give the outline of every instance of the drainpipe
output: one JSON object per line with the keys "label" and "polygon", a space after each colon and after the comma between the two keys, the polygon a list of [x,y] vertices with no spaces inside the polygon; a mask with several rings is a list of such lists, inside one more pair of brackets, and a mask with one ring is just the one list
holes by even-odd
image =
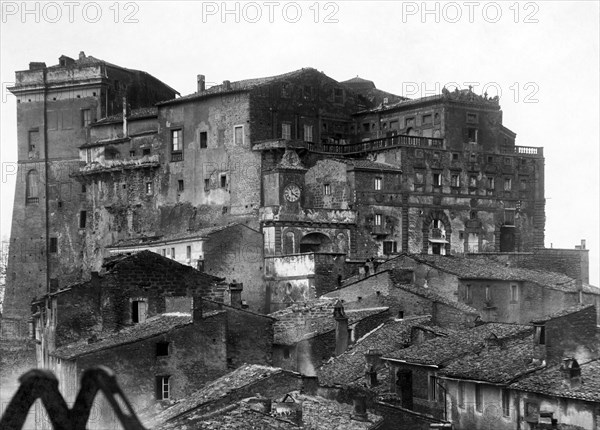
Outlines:
{"label": "drainpipe", "polygon": [[45,228],[46,262],[46,292],[50,293],[50,249],[49,238],[50,228],[49,224],[50,220],[49,211],[49,168],[48,145],[47,122],[47,68],[42,68],[43,84],[43,109],[42,124],[44,144],[44,155],[45,203]]}

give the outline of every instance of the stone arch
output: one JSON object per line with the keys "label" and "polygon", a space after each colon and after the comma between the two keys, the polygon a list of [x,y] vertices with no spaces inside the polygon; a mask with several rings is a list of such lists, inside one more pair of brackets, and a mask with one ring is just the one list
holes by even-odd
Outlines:
{"label": "stone arch", "polygon": [[427,254],[429,249],[430,229],[431,224],[435,220],[439,220],[443,224],[447,242],[444,246],[445,252],[446,255],[450,255],[451,249],[451,245],[450,240],[452,231],[450,219],[442,209],[435,209],[430,211],[424,219],[422,227],[423,240],[423,244],[422,253]]}
{"label": "stone arch", "polygon": [[313,252],[332,252],[332,242],[331,238],[327,235],[323,233],[319,232],[312,232],[303,236],[300,241],[300,253]]}

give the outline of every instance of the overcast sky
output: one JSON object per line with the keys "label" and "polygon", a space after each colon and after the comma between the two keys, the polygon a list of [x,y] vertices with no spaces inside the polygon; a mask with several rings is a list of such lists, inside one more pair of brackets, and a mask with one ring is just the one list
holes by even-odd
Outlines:
{"label": "overcast sky", "polygon": [[277,74],[311,66],[340,81],[358,76],[372,80],[381,89],[413,98],[438,93],[444,85],[467,88],[470,82],[477,94],[486,90],[490,96],[499,95],[506,126],[517,133],[517,145],[544,147],[547,203],[546,247],[572,248],[585,238],[590,252],[590,281],[598,286],[599,200],[599,2],[427,2],[425,8],[422,2],[230,2],[224,7],[222,2],[71,2],[29,3],[2,1],[0,69],[2,86],[0,159],[2,166],[0,226],[2,239],[9,236],[15,177],[10,172],[16,161],[16,101],[5,89],[14,81],[14,71],[26,69],[30,61],[42,61],[54,66],[62,54],[76,58],[80,51],[122,66],[144,70],[169,84],[184,95],[195,91],[197,73],[205,74],[209,84]]}

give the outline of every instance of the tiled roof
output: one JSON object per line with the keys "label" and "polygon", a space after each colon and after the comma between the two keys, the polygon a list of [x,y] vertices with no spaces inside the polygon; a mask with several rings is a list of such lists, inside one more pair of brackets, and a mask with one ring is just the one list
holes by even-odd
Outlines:
{"label": "tiled roof", "polygon": [[[335,299],[318,299],[313,301],[295,304],[285,309],[270,314],[270,316],[277,319],[274,325],[274,343],[282,345],[292,345],[302,340],[308,339],[335,329],[336,322],[333,316],[334,306],[337,300]],[[370,316],[389,311],[388,307],[379,307],[378,308],[347,310],[345,312],[348,319],[348,324],[352,324]]]}
{"label": "tiled roof", "polygon": [[168,100],[158,103],[158,105],[184,102],[202,98],[216,94],[224,94],[244,91],[248,91],[261,85],[267,84],[274,81],[296,77],[307,71],[313,71],[318,72],[314,69],[309,67],[274,76],[243,80],[230,82],[228,89],[224,84],[213,86],[201,92],[197,92],[170,100]]}
{"label": "tiled roof", "polygon": [[577,304],[570,307],[561,310],[543,317],[532,321],[532,323],[543,323],[555,319],[566,316],[570,314],[579,312],[583,310],[588,309],[595,305],[589,304]]}
{"label": "tiled roof", "polygon": [[[299,427],[288,419],[277,417],[270,413],[259,412],[253,409],[249,398],[230,405],[215,413],[208,416],[195,415],[191,412],[159,427],[160,430],[180,429],[185,430],[200,429],[215,430],[254,429],[258,430],[267,429],[298,429]],[[302,428],[309,430],[332,430],[336,429],[353,430],[368,430],[376,427],[383,421],[382,417],[369,413],[367,422],[358,421],[351,418],[354,409],[351,405],[342,403],[316,396],[310,396],[294,391],[289,393],[295,402],[302,405]],[[278,401],[283,399],[271,399]]]}
{"label": "tiled roof", "polygon": [[218,399],[227,395],[231,392],[258,381],[283,372],[283,370],[278,368],[254,364],[252,365],[244,365],[233,371],[215,380],[178,403],[158,414],[154,420],[157,423],[163,423],[191,410],[195,409],[208,402]]}
{"label": "tiled roof", "polygon": [[[577,292],[576,280],[562,274],[548,271],[509,267],[484,256],[476,257],[444,256],[438,255],[411,254],[407,256],[419,262],[426,264],[457,276],[463,279],[481,279],[515,281],[525,281],[534,283],[548,288],[566,292]],[[383,264],[393,264],[393,259]]]}
{"label": "tiled roof", "polygon": [[[144,107],[131,110],[127,118],[129,120],[157,117],[158,113],[158,109],[155,105],[151,107]],[[121,111],[120,113],[109,116],[98,120],[92,124],[92,126],[101,125],[112,122],[121,122],[123,119],[123,115]]]}
{"label": "tiled roof", "polygon": [[499,339],[514,337],[520,337],[527,336],[533,330],[531,326],[502,323],[486,323],[471,329],[457,332],[447,337],[436,338],[408,348],[399,350],[384,356],[384,358],[402,361],[419,365],[424,365],[443,366],[452,360],[467,354],[480,350],[485,344],[485,339],[489,336],[493,334]]}
{"label": "tiled roof", "polygon": [[581,371],[581,385],[576,388],[571,388],[563,383],[563,375],[560,369],[560,365],[556,365],[536,372],[512,384],[510,388],[543,394],[554,397],[559,397],[575,399],[599,403],[600,401],[600,360],[597,359],[580,365]]}
{"label": "tiled roof", "polygon": [[413,284],[395,284],[395,287],[430,300],[433,302],[441,303],[454,308],[462,312],[477,315],[480,313],[475,309],[465,304],[454,301],[437,293],[431,289],[417,286]]}
{"label": "tiled roof", "polygon": [[320,383],[324,385],[346,385],[355,383],[364,378],[365,367],[365,354],[371,349],[376,349],[385,356],[407,346],[411,339],[412,328],[431,320],[429,316],[418,316],[401,320],[389,321],[375,329],[352,345],[342,354],[331,359],[317,370],[317,375]]}
{"label": "tiled roof", "polygon": [[596,295],[600,295],[600,288],[597,288],[599,287],[588,284],[583,284],[582,286],[582,290],[584,293],[588,293]]}
{"label": "tiled roof", "polygon": [[[145,322],[139,323],[92,343],[80,342],[64,346],[56,350],[52,355],[65,359],[73,359],[80,356],[146,339],[156,336],[187,325],[192,324],[192,318],[190,314],[176,313],[170,314],[163,314],[147,319]],[[209,318],[222,312],[221,310],[209,313],[205,313],[202,318]]]}
{"label": "tiled roof", "polygon": [[541,367],[541,362],[533,362],[534,352],[533,335],[520,338],[516,338],[500,341],[500,346],[485,346],[475,354],[471,354],[458,358],[443,369],[441,375],[464,379],[468,379],[496,383],[509,383],[516,378]]}
{"label": "tiled roof", "polygon": [[353,167],[357,169],[362,169],[382,171],[389,171],[397,173],[401,173],[401,169],[397,166],[380,163],[369,160],[363,159],[341,159],[335,158],[334,161],[338,161]]}
{"label": "tiled roof", "polygon": [[143,237],[132,239],[128,239],[120,241],[108,247],[109,248],[115,248],[137,246],[147,246],[158,243],[177,240],[200,238],[206,237],[216,232],[225,230],[236,225],[246,225],[239,223],[231,223],[224,225],[220,225],[202,228],[194,231],[173,234],[162,236]]}

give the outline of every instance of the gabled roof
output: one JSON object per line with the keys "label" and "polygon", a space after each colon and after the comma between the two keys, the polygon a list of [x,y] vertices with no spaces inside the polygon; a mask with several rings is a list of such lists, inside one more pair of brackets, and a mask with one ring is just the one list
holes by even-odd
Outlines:
{"label": "gabled roof", "polygon": [[558,311],[538,319],[532,321],[533,324],[542,324],[551,320],[560,318],[571,314],[580,312],[580,311],[594,307],[594,304],[577,304],[572,306]]}
{"label": "gabled roof", "polygon": [[[151,338],[188,325],[193,323],[191,315],[182,313],[167,313],[150,318],[145,321],[126,328],[118,332],[92,343],[88,343],[85,341],[67,345],[57,349],[51,355],[64,359],[73,359],[85,355]],[[225,311],[216,311],[203,314],[203,318],[209,318],[224,312]]]}
{"label": "gabled roof", "polygon": [[[336,299],[318,299],[313,301],[295,304],[285,309],[270,314],[270,316],[277,319],[273,326],[274,330],[274,344],[285,345],[293,345],[301,341],[326,333],[335,329],[336,323],[333,314]],[[378,307],[377,308],[346,310],[345,312],[348,319],[348,324],[353,324],[371,316],[387,312],[389,307]]]}
{"label": "gabled roof", "polygon": [[154,420],[157,423],[163,423],[176,417],[199,407],[205,404],[223,397],[234,391],[277,374],[286,372],[280,368],[254,364],[250,365],[246,364],[231,372],[215,380],[178,403],[165,410],[156,416]]}
{"label": "gabled roof", "polygon": [[336,385],[347,385],[356,383],[364,379],[365,365],[365,355],[371,348],[380,351],[384,356],[409,345],[411,340],[411,333],[413,328],[429,321],[431,316],[417,316],[399,320],[388,321],[376,328],[352,345],[341,355],[334,357],[317,369],[317,374],[320,384],[331,386]]}
{"label": "gabled roof", "polygon": [[[453,274],[462,279],[498,280],[509,281],[524,281],[534,283],[547,288],[565,292],[574,293],[578,291],[575,279],[559,273],[542,270],[527,269],[507,266],[484,256],[472,257],[448,256],[421,254],[403,254],[396,258],[408,257],[420,263],[426,264],[448,273]],[[383,264],[388,264],[396,259],[391,259]]]}
{"label": "gabled roof", "polygon": [[499,339],[515,337],[521,337],[529,335],[533,330],[532,326],[503,323],[485,323],[471,329],[457,332],[447,337],[436,338],[408,348],[399,350],[384,356],[383,358],[395,361],[405,362],[409,364],[440,367],[444,366],[451,361],[466,354],[473,353],[481,349],[485,344],[485,339],[491,335],[495,335]]}
{"label": "gabled roof", "polygon": [[511,389],[542,394],[554,397],[568,398],[592,402],[600,403],[600,360],[596,359],[582,364],[580,362],[581,374],[581,385],[576,388],[571,388],[563,383],[563,375],[560,369],[560,365],[552,366],[536,372],[510,385]]}
{"label": "gabled roof", "polygon": [[484,346],[478,351],[458,358],[441,370],[439,374],[453,378],[474,380],[500,384],[507,384],[519,377],[544,366],[541,361],[534,361],[534,343],[532,334],[525,337],[508,339],[504,341],[500,340],[498,346]]}

